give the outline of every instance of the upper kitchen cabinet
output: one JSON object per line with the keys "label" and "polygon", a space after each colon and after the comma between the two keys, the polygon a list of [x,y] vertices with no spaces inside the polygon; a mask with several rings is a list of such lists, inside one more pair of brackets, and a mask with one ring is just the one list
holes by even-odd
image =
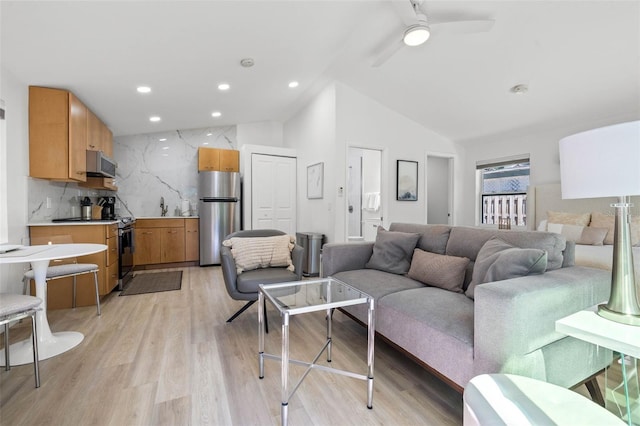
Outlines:
{"label": "upper kitchen cabinet", "polygon": [[101,151],[105,153],[105,155],[111,158],[113,157],[113,137],[112,133],[106,125],[92,112],[88,109],[87,126],[87,150]]}
{"label": "upper kitchen cabinet", "polygon": [[63,90],[38,87],[29,87],[29,117],[30,177],[67,181],[86,181],[87,118],[88,110],[84,104],[70,92]]}
{"label": "upper kitchen cabinet", "polygon": [[233,150],[200,147],[198,151],[198,171],[216,171],[239,172],[239,151]]}
{"label": "upper kitchen cabinet", "polygon": [[[29,90],[29,145],[30,177],[64,181],[87,182],[86,155],[87,150],[103,151],[107,157],[113,156],[113,135],[105,124],[72,93],[66,90],[31,86]],[[99,188],[92,181],[85,186]],[[115,187],[103,189],[116,190]],[[100,184],[105,186],[101,179]]]}

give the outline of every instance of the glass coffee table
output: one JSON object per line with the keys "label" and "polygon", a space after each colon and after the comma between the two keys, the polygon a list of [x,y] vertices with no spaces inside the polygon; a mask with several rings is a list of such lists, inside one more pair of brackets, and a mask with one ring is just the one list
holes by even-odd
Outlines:
{"label": "glass coffee table", "polygon": [[[263,308],[258,309],[259,343],[259,379],[264,378],[264,358],[281,360],[281,425],[288,425],[288,402],[311,370],[315,369],[338,374],[367,381],[367,407],[372,409],[373,393],[374,339],[375,331],[374,301],[371,296],[339,280],[330,278],[263,285],[259,285],[259,306],[264,306],[265,300],[269,300],[279,311],[282,319],[282,341],[281,356],[264,353],[265,333],[265,321]],[[326,349],[327,361],[331,363],[332,337],[332,315],[333,309],[366,303],[368,310],[367,326],[368,330],[367,361],[367,374],[360,374],[316,364]],[[289,322],[290,316],[326,310],[326,325],[327,339],[313,361],[308,362],[290,359],[289,354]],[[308,367],[293,387],[289,387],[289,363]]]}

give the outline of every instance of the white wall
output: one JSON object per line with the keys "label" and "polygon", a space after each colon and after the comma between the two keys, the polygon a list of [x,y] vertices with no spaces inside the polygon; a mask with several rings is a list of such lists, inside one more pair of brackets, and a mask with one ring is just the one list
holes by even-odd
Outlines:
{"label": "white wall", "polygon": [[[284,145],[297,151],[298,194],[297,199],[297,232],[314,232],[323,233],[326,237],[326,241],[334,241],[335,217],[333,213],[335,205],[336,172],[335,121],[335,85],[329,85],[305,107],[284,125]],[[324,161],[324,183],[322,199],[307,199],[307,190],[306,186],[307,166]],[[345,156],[345,151],[339,154]],[[346,186],[343,178],[342,185]]]}
{"label": "white wall", "polygon": [[463,181],[462,208],[457,210],[461,211],[460,224],[472,226],[479,222],[479,206],[476,201],[475,185],[476,175],[476,161],[485,160],[529,153],[531,166],[530,185],[536,185],[560,182],[560,167],[558,145],[560,139],[568,135],[587,130],[621,122],[637,119],[633,114],[625,117],[607,118],[589,123],[580,127],[572,126],[558,126],[541,130],[537,129],[522,129],[507,134],[461,142],[460,146],[466,150],[466,159],[461,162],[463,171]]}
{"label": "white wall", "polygon": [[[425,165],[423,160],[427,151],[435,151],[444,153],[459,154],[459,147],[447,139],[343,84],[337,84],[337,152],[345,153],[348,145],[382,150],[382,199],[383,225],[387,226],[392,222],[408,222],[425,223],[426,213],[424,178]],[[418,173],[418,202],[396,201],[396,165],[398,160],[415,160],[419,162]],[[345,199],[337,197],[336,203],[336,238],[343,238],[346,206]],[[344,185],[346,169],[343,161],[337,161],[336,172],[339,185]]]}
{"label": "white wall", "polygon": [[261,122],[238,124],[236,131],[238,146],[246,145],[264,145],[278,147],[283,147],[283,126],[281,122],[267,121],[264,122]]}
{"label": "white wall", "polygon": [[[0,170],[0,173],[6,173],[7,179],[6,194],[7,202],[7,239],[9,243],[19,244],[28,234],[27,225],[28,209],[28,150],[28,87],[5,69],[1,69],[2,78],[0,84],[0,98],[5,101],[6,117],[6,169]],[[22,293],[21,279],[26,265],[19,264],[17,265],[0,265],[0,291],[5,292]],[[5,155],[1,151],[0,155]]]}
{"label": "white wall", "polygon": [[424,182],[424,158],[427,151],[459,154],[459,146],[373,100],[340,83],[335,83],[325,88],[311,103],[285,124],[284,139],[285,145],[297,148],[299,155],[299,182],[304,182],[307,166],[321,161],[325,162],[324,195],[323,200],[307,200],[304,186],[299,192],[298,205],[298,227],[301,231],[322,232],[330,242],[345,241],[347,215],[346,189],[347,146],[379,149],[383,151],[381,202],[385,225],[394,222],[424,222],[426,216],[424,190],[424,185],[418,184],[418,202],[400,202],[395,200],[396,160],[419,160],[419,182]]}

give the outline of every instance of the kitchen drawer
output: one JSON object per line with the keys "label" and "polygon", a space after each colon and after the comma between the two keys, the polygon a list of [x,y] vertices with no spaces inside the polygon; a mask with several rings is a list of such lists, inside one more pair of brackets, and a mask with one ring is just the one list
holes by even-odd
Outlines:
{"label": "kitchen drawer", "polygon": [[108,246],[106,254],[106,265],[109,266],[115,262],[117,265],[118,257],[118,238],[108,238],[107,241],[107,246]]}
{"label": "kitchen drawer", "polygon": [[108,293],[116,287],[118,283],[118,263],[116,260],[112,265],[108,266],[107,271],[106,284],[107,282],[107,288],[104,289],[104,294]]}
{"label": "kitchen drawer", "polygon": [[166,219],[138,219],[135,224],[136,229],[143,228],[163,228],[176,227],[183,228],[185,223],[185,219],[179,218],[168,218]]}
{"label": "kitchen drawer", "polygon": [[108,225],[107,238],[117,238],[118,234],[118,225],[116,224],[110,224],[112,225]]}

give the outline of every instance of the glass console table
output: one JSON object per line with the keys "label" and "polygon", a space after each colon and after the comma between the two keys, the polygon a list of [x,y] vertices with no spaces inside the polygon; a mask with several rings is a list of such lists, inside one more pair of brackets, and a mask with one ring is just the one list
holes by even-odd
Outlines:
{"label": "glass console table", "polygon": [[[281,360],[281,425],[288,425],[288,402],[304,379],[312,369],[316,369],[367,381],[367,407],[372,409],[373,387],[374,338],[375,333],[374,306],[374,301],[372,297],[345,283],[332,278],[263,285],[259,285],[259,306],[258,313],[259,335],[259,378],[264,378],[264,358]],[[367,370],[366,374],[359,374],[322,365],[316,364],[326,349],[327,361],[331,363],[332,337],[332,314],[334,309],[359,304],[366,304],[368,308],[368,323]],[[318,311],[326,311],[326,341],[312,362],[306,362],[289,358],[289,321],[291,316]],[[265,353],[265,325],[263,305],[265,299],[274,305],[280,313],[282,320],[282,339],[281,356],[274,355]],[[307,367],[297,383],[289,389],[289,363]]]}
{"label": "glass console table", "polygon": [[620,354],[620,365],[622,373],[622,381],[616,381],[609,373],[609,368],[605,374],[606,395],[605,396],[606,408],[613,412],[626,421],[628,425],[640,425],[640,393],[638,373],[638,359],[640,359],[640,327],[623,324],[611,321],[597,315],[595,306],[588,310],[581,311],[556,321],[556,331],[590,343],[610,349]]}

